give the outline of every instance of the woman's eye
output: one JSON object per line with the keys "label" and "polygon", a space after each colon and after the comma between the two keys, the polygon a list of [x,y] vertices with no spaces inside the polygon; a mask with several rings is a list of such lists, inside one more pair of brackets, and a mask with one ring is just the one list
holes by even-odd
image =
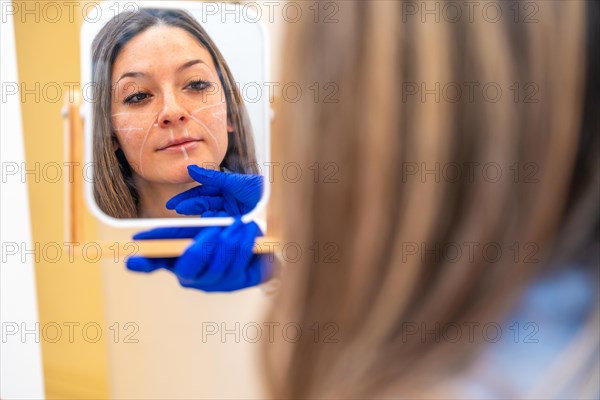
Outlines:
{"label": "woman's eye", "polygon": [[203,80],[197,80],[189,83],[187,87],[188,87],[193,90],[198,91],[202,91],[207,89],[211,87],[211,83],[207,81]]}
{"label": "woman's eye", "polygon": [[138,92],[131,95],[126,98],[122,101],[126,104],[133,104],[142,102],[142,101],[147,99],[150,95],[147,93],[142,92]]}

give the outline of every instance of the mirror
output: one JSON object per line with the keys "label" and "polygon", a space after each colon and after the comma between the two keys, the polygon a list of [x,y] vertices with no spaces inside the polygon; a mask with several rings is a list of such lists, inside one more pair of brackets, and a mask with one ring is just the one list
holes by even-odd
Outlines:
{"label": "mirror", "polygon": [[[247,18],[251,10],[244,8],[245,18],[239,18],[242,12],[240,5],[226,3],[133,2],[102,2],[98,8],[97,18],[87,18],[81,30],[82,108],[84,135],[85,196],[89,208],[102,222],[115,226],[184,226],[225,225],[234,221],[227,213],[198,211],[184,215],[166,207],[167,200],[201,184],[202,180],[187,170],[189,165],[199,166],[202,173],[256,175],[261,175],[269,161],[270,119],[268,88],[268,53],[266,33],[256,18]],[[269,179],[265,179],[262,195],[255,207],[243,211],[244,221],[263,219],[269,192]]]}

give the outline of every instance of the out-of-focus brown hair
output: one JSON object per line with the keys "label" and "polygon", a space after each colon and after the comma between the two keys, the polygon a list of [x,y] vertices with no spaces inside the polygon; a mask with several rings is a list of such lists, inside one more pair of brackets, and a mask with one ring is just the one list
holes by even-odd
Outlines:
{"label": "out-of-focus brown hair", "polygon": [[[299,244],[304,251],[300,261],[289,264],[270,320],[297,322],[304,330],[298,341],[269,343],[265,348],[268,385],[275,398],[365,398],[381,396],[417,397],[431,389],[431,383],[465,367],[480,347],[477,343],[420,341],[420,335],[403,337],[404,322],[412,321],[440,331],[450,324],[471,321],[500,321],[533,278],[573,263],[589,264],[597,272],[599,209],[599,122],[598,7],[590,2],[527,2],[537,7],[536,22],[513,21],[510,2],[497,2],[505,16],[495,24],[476,15],[471,22],[465,13],[458,22],[406,15],[403,2],[391,1],[340,1],[334,24],[305,18],[289,27],[282,81],[305,85],[335,83],[339,102],[327,103],[306,95],[298,103],[281,102],[274,133],[281,140],[280,157],[308,166],[335,163],[337,183],[304,179],[298,182],[275,182],[275,193],[281,194],[282,242]],[[495,263],[479,250],[455,260],[430,254],[432,249],[473,242],[498,244],[503,249],[530,244],[535,251],[533,259],[521,253],[517,260],[505,254]],[[447,166],[480,166],[472,177],[439,178],[443,169]],[[456,92],[442,92],[447,83],[459,84],[464,92],[456,102]],[[494,90],[481,91],[488,82],[502,89],[500,97]],[[500,166],[483,178],[484,164]],[[336,343],[323,343],[325,334],[335,333]],[[464,83],[477,84],[473,98]],[[420,247],[417,255],[408,254],[415,244]],[[320,329],[321,339],[315,342],[314,329]],[[311,251],[317,243],[322,247],[319,255]],[[416,83],[420,93],[408,95]],[[323,245],[331,243],[327,258]],[[597,325],[590,334],[598,335]]]}

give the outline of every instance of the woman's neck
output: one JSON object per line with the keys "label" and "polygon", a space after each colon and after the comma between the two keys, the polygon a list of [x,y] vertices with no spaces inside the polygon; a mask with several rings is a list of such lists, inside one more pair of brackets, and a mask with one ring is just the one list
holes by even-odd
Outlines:
{"label": "woman's neck", "polygon": [[166,204],[169,199],[178,194],[199,185],[197,182],[184,183],[180,184],[164,183],[156,183],[138,179],[136,183],[139,199],[140,218],[169,218],[186,217],[188,216],[179,214],[174,210],[170,210],[166,208]]}

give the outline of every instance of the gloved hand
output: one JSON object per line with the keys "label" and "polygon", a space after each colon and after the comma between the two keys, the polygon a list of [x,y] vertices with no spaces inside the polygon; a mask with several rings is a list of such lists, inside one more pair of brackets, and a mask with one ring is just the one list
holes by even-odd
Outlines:
{"label": "gloved hand", "polygon": [[193,179],[202,185],[188,190],[173,197],[165,204],[168,209],[176,210],[178,214],[191,215],[214,216],[219,212],[224,212],[229,216],[244,215],[253,209],[261,198],[263,190],[263,177],[259,175],[229,173],[202,168],[196,165],[188,165],[188,172]]}
{"label": "gloved hand", "polygon": [[180,257],[172,258],[148,258],[140,256],[132,256],[126,260],[126,265],[129,270],[140,272],[151,272],[160,268],[164,268],[174,273],[183,287],[200,289],[209,292],[227,292],[241,289],[257,285],[265,281],[270,277],[272,270],[272,263],[267,254],[253,254],[252,249],[256,236],[262,236],[262,232],[255,222],[243,223],[239,217],[231,226],[200,227],[159,228],[133,235],[133,240],[156,239],[170,239],[193,238],[193,244],[188,247]]}

